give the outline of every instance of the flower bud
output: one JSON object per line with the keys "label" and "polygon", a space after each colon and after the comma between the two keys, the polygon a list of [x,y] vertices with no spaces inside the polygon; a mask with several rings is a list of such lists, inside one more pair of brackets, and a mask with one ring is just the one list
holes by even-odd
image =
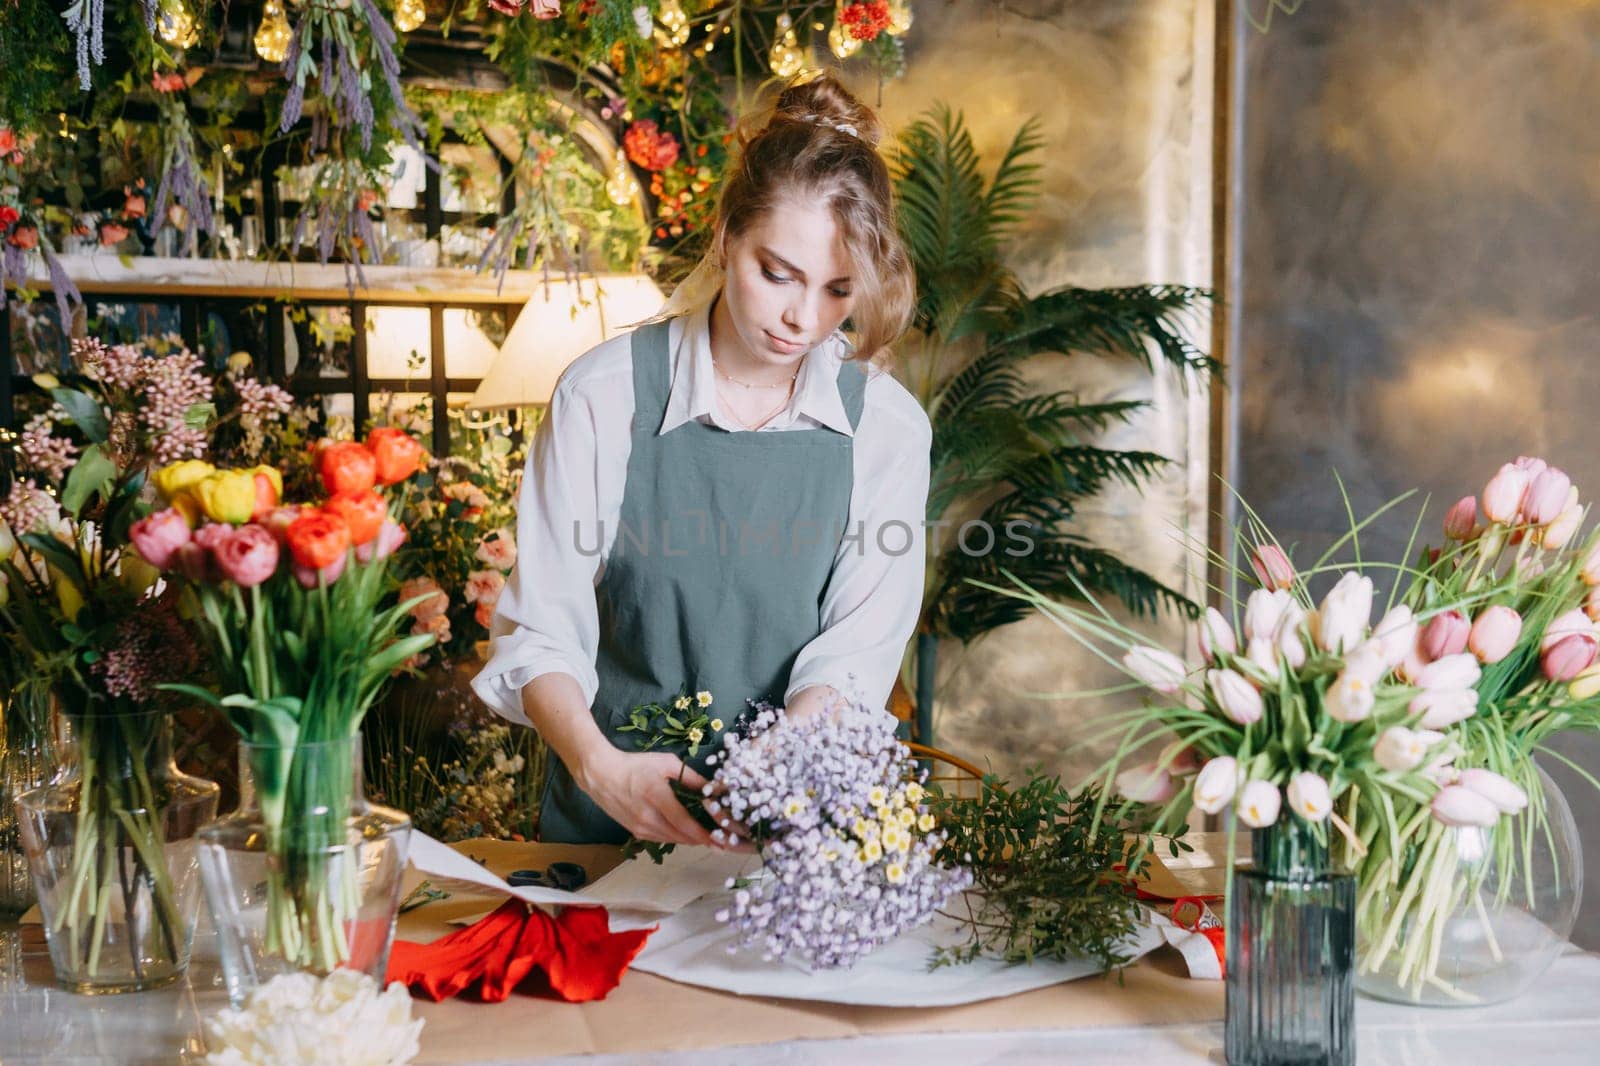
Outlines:
{"label": "flower bud", "polygon": [[1265,588],[1271,590],[1286,590],[1293,586],[1295,579],[1295,570],[1283,550],[1275,544],[1258,545],[1251,555],[1250,564],[1258,582]]}
{"label": "flower bud", "polygon": [[1548,467],[1531,480],[1521,503],[1521,511],[1526,522],[1535,525],[1545,525],[1554,521],[1567,506],[1568,493],[1572,486],[1570,477],[1558,468]]}
{"label": "flower bud", "polygon": [[1243,633],[1248,641],[1258,638],[1276,639],[1280,623],[1286,612],[1295,604],[1289,592],[1279,590],[1273,591],[1259,589],[1250,593],[1247,599]]}
{"label": "flower bud", "polygon": [[1444,520],[1444,534],[1449,540],[1463,541],[1470,539],[1476,523],[1477,509],[1476,496],[1465,496],[1449,509]]}
{"label": "flower bud", "polygon": [[1460,653],[1466,649],[1471,627],[1469,620],[1461,610],[1452,609],[1436,615],[1423,627],[1420,642],[1420,649],[1424,658],[1429,661]]}
{"label": "flower bud", "polygon": [[1574,608],[1555,618],[1549,625],[1541,639],[1541,652],[1547,651],[1566,637],[1577,635],[1594,635],[1596,627],[1583,608]]}
{"label": "flower bud", "polygon": [[1264,702],[1260,692],[1243,675],[1232,669],[1208,670],[1206,676],[1209,689],[1223,714],[1237,725],[1247,726],[1259,721],[1264,712]]}
{"label": "flower bud", "polygon": [[1328,783],[1323,777],[1313,772],[1306,771],[1294,774],[1287,788],[1287,798],[1291,809],[1308,822],[1320,822],[1326,820],[1332,812],[1332,800]]}
{"label": "flower bud", "polygon": [[1433,797],[1431,808],[1434,818],[1445,825],[1455,827],[1490,827],[1500,819],[1501,811],[1489,799],[1470,789],[1458,784],[1444,787]]}
{"label": "flower bud", "polygon": [[1117,792],[1128,800],[1141,803],[1163,803],[1175,796],[1178,789],[1170,774],[1160,769],[1153,763],[1143,763],[1116,774],[1114,785]]}
{"label": "flower bud", "polygon": [[[1561,512],[1542,532],[1540,542],[1542,547],[1552,550],[1560,550],[1569,543],[1580,527],[1584,514],[1583,508],[1574,504]],[[1576,488],[1571,493],[1576,496]]]}
{"label": "flower bud", "polygon": [[1475,714],[1478,706],[1478,694],[1475,689],[1425,690],[1411,701],[1408,709],[1413,714],[1421,716],[1417,724],[1422,729],[1439,730],[1471,717]]}
{"label": "flower bud", "polygon": [[1240,782],[1241,772],[1236,759],[1229,756],[1219,756],[1208,761],[1201,769],[1195,780],[1192,793],[1194,805],[1206,814],[1217,814],[1227,806],[1237,792]]}
{"label": "flower bud", "polygon": [[1407,772],[1415,769],[1421,765],[1430,747],[1440,739],[1440,734],[1426,730],[1413,730],[1400,725],[1385,730],[1379,737],[1374,747],[1374,759],[1383,769],[1393,772]]}
{"label": "flower bud", "polygon": [[1344,574],[1324,599],[1316,616],[1315,635],[1319,647],[1330,652],[1337,653],[1354,648],[1363,638],[1370,622],[1373,594],[1373,583],[1369,578],[1352,572]]}
{"label": "flower bud", "polygon": [[1547,650],[1541,656],[1541,667],[1546,677],[1555,682],[1571,681],[1594,663],[1600,650],[1600,642],[1592,635],[1582,635],[1574,634],[1561,639]]}
{"label": "flower bud", "polygon": [[1375,700],[1372,684],[1363,677],[1346,671],[1324,692],[1324,709],[1330,717],[1339,722],[1352,723],[1364,720],[1372,713]]}
{"label": "flower bud", "polygon": [[1410,607],[1401,603],[1387,611],[1374,628],[1372,637],[1378,641],[1383,653],[1383,660],[1387,669],[1393,669],[1401,664],[1407,655],[1416,649],[1418,624]]}
{"label": "flower bud", "polygon": [[1503,465],[1487,484],[1482,494],[1482,504],[1486,517],[1492,522],[1500,524],[1512,523],[1516,518],[1524,495],[1530,484],[1529,474],[1510,463]]}
{"label": "flower bud", "polygon": [[1130,649],[1123,658],[1122,663],[1128,673],[1160,694],[1172,695],[1179,691],[1188,673],[1188,666],[1175,655],[1161,649],[1140,646]]}
{"label": "flower bud", "polygon": [[1451,690],[1472,688],[1481,677],[1481,669],[1475,657],[1469,654],[1455,654],[1438,659],[1424,667],[1415,683],[1419,687],[1430,690]]}
{"label": "flower bud", "polygon": [[1585,584],[1591,586],[1600,586],[1600,540],[1596,540],[1585,559],[1580,570],[1580,575]]}
{"label": "flower bud", "polygon": [[1485,665],[1501,661],[1513,650],[1521,635],[1523,622],[1520,614],[1510,607],[1496,605],[1488,608],[1481,613],[1473,624],[1468,638],[1468,648]]}
{"label": "flower bud", "polygon": [[1600,664],[1595,664],[1578,674],[1570,683],[1568,687],[1569,696],[1575,700],[1589,700],[1600,694]]}
{"label": "flower bud", "polygon": [[1252,828],[1264,828],[1275,823],[1281,808],[1282,798],[1279,788],[1268,781],[1254,780],[1244,785],[1239,794],[1237,808],[1239,821]]}
{"label": "flower bud", "polygon": [[1471,768],[1461,771],[1457,784],[1475,792],[1489,800],[1503,813],[1515,815],[1527,807],[1529,800],[1525,791],[1509,779],[1497,773],[1481,768]]}
{"label": "flower bud", "polygon": [[1232,655],[1237,654],[1238,646],[1236,636],[1228,620],[1215,607],[1208,607],[1199,625],[1199,641],[1202,653],[1208,663],[1214,661],[1218,652]]}

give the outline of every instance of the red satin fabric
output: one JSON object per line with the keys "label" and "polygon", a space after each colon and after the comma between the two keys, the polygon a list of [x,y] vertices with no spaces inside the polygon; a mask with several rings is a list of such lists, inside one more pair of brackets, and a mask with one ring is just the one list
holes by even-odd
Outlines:
{"label": "red satin fabric", "polygon": [[437,1002],[465,993],[484,1002],[501,1002],[515,990],[577,1002],[603,999],[616,985],[653,930],[610,933],[608,913],[601,907],[565,907],[556,916],[512,898],[494,912],[473,925],[428,944],[394,941],[388,966],[387,982],[403,982],[413,993]]}

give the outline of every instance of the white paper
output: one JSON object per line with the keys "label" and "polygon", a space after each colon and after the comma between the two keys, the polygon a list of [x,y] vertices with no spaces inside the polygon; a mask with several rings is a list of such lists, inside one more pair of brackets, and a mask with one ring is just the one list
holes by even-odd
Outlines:
{"label": "white paper", "polygon": [[[865,956],[851,969],[810,972],[796,962],[763,962],[758,951],[727,952],[735,940],[731,926],[716,921],[715,912],[727,903],[720,893],[702,899],[662,920],[631,967],[680,982],[749,996],[768,996],[847,1004],[905,1007],[949,1006],[1008,996],[1101,973],[1104,969],[1093,959],[1065,963],[1041,960],[1025,965],[1011,965],[989,958],[931,971],[927,967],[935,946],[958,946],[967,939],[956,920],[942,917]],[[1132,957],[1142,957],[1165,942],[1153,924],[1142,924],[1129,948]]]}
{"label": "white paper", "polygon": [[758,857],[703,847],[680,847],[672,851],[659,866],[645,855],[623,863],[597,881],[574,892],[536,886],[513,887],[485,867],[452,848],[424,834],[413,833],[408,859],[418,870],[432,877],[462,882],[537,904],[605,906],[613,914],[612,929],[629,928],[654,922],[660,915],[674,913],[713,890],[722,890],[728,878],[740,876],[759,867]]}

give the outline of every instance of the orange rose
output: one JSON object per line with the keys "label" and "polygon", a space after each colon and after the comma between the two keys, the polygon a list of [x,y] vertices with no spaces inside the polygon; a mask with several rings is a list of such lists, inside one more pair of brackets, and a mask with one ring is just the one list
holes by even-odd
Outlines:
{"label": "orange rose", "polygon": [[366,544],[375,538],[388,515],[386,501],[376,492],[370,490],[359,494],[341,494],[331,497],[323,506],[324,511],[342,518],[349,528],[350,540],[355,547]]}
{"label": "orange rose", "polygon": [[376,428],[367,437],[367,446],[376,459],[377,480],[382,484],[387,485],[403,481],[418,470],[424,454],[422,446],[405,431],[394,428]]}
{"label": "orange rose", "polygon": [[329,445],[322,450],[319,459],[319,466],[324,485],[330,495],[365,493],[372,489],[376,482],[376,461],[373,454],[366,446],[353,442],[337,442]]}
{"label": "orange rose", "polygon": [[309,570],[321,570],[344,556],[351,546],[351,529],[342,517],[323,511],[307,511],[288,525],[286,539],[295,562]]}

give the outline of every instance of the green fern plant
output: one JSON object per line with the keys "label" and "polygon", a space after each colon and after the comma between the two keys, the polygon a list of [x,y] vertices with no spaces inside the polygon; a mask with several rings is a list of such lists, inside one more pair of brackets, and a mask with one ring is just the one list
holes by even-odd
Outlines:
{"label": "green fern plant", "polygon": [[[1072,390],[1040,393],[1025,380],[1024,365],[1037,356],[1051,357],[1064,367],[1083,357],[1135,358],[1154,372],[1157,359],[1181,370],[1211,374],[1216,364],[1183,335],[1191,316],[1212,298],[1208,290],[1166,284],[1100,289],[1066,287],[1030,296],[1004,261],[1004,248],[1037,199],[1039,166],[1031,160],[1043,144],[1034,120],[1020,128],[987,180],[963,116],[941,104],[901,132],[893,160],[901,233],[918,273],[917,304],[900,375],[930,416],[933,433],[928,521],[940,524],[958,507],[995,531],[995,550],[969,555],[952,536],[941,546],[930,536],[925,598],[914,653],[918,739],[930,744],[935,650],[940,637],[970,642],[1027,614],[1026,605],[973,584],[1006,585],[1001,569],[1055,597],[1079,598],[1081,589],[1114,597],[1140,617],[1171,609],[1192,616],[1198,609],[1187,597],[1074,531],[1078,502],[1115,483],[1138,486],[1170,462],[1154,452],[1097,447],[1093,436],[1145,408],[1144,401],[1083,404]],[[1034,545],[1028,554],[1007,555],[1005,545],[1026,540]]]}

